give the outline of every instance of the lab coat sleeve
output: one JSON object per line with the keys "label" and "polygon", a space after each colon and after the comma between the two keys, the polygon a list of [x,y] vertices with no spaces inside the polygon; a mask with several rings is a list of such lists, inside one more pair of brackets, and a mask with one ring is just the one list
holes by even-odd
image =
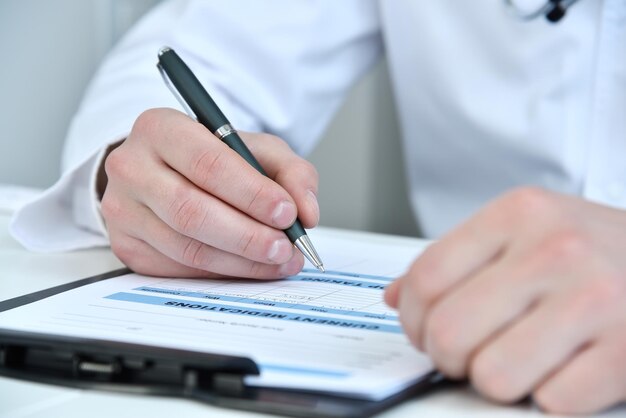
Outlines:
{"label": "lab coat sleeve", "polygon": [[164,44],[173,47],[195,73],[237,129],[269,132],[284,138],[297,153],[306,154],[311,150],[350,87],[380,56],[382,45],[379,32],[378,5],[374,0],[264,0],[240,0],[218,1],[166,1],[146,15],[109,54],[94,77],[71,124],[63,153],[62,176],[54,185],[15,214],[10,226],[12,235],[27,248],[38,251],[62,251],[108,244],[105,227],[100,215],[94,181],[106,147],[126,137],[138,115],[146,109],[160,107],[182,108],[164,84],[155,66],[157,52]]}

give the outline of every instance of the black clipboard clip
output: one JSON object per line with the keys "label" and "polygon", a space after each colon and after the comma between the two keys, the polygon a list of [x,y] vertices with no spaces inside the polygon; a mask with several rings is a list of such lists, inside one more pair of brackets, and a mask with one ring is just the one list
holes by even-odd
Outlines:
{"label": "black clipboard clip", "polygon": [[158,395],[191,396],[197,391],[201,391],[234,396],[239,396],[244,388],[244,376],[260,374],[257,365],[249,358],[212,354],[110,341],[92,340],[0,329],[0,375],[34,381],[83,388],[97,388],[125,392],[145,393]]}
{"label": "black clipboard clip", "polygon": [[135,394],[190,398],[221,407],[294,417],[319,417],[346,418],[369,417],[403,401],[424,394],[447,382],[437,373],[432,373],[416,384],[407,389],[381,401],[372,401],[345,397],[337,395],[276,388],[252,387],[245,384],[245,377],[260,374],[255,362],[247,358],[101,340],[93,340],[0,329],[0,376],[74,388],[103,390]]}

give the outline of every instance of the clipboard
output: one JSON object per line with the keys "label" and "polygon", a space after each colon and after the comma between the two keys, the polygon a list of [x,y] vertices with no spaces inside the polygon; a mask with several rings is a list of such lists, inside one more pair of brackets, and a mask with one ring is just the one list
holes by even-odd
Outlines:
{"label": "clipboard", "polygon": [[[336,418],[369,417],[403,401],[426,393],[441,386],[451,384],[440,373],[433,371],[408,388],[379,401],[362,400],[341,395],[291,389],[251,386],[245,384],[245,377],[259,374],[259,366],[249,358],[96,339],[80,338],[49,334],[18,331],[0,328],[0,376],[75,388],[92,389],[138,394],[188,398],[220,407],[263,413],[305,418],[329,417]],[[0,302],[0,313],[73,289],[129,273],[129,269],[121,269]]]}

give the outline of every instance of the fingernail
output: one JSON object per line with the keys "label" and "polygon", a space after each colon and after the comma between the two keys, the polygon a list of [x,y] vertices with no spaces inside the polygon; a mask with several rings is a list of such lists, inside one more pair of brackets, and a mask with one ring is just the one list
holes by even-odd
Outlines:
{"label": "fingernail", "polygon": [[296,210],[295,205],[288,201],[281,201],[276,207],[272,215],[272,220],[277,227],[287,227],[291,225],[294,221],[296,217]]}
{"label": "fingernail", "polygon": [[280,266],[279,270],[279,274],[281,277],[285,277],[289,276],[294,275],[300,272],[303,266],[303,261],[301,257],[294,256],[286,263]]}
{"label": "fingernail", "polygon": [[315,224],[319,223],[320,213],[319,205],[317,197],[313,191],[309,190],[307,194],[307,197],[308,203],[311,209],[312,210],[316,217]]}
{"label": "fingernail", "polygon": [[269,261],[276,263],[283,263],[290,259],[293,255],[293,245],[286,239],[279,239],[273,242],[268,253],[268,257]]}

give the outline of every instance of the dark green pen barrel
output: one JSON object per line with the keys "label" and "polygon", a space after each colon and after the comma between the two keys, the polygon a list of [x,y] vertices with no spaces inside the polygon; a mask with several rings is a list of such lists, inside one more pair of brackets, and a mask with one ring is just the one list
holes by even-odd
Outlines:
{"label": "dark green pen barrel", "polygon": [[234,132],[222,138],[222,141],[228,145],[232,149],[243,158],[251,165],[255,168],[262,174],[267,177],[267,175],[263,168],[250,151],[242,140],[237,133]]}
{"label": "dark green pen barrel", "polygon": [[185,92],[185,99],[187,103],[196,116],[199,122],[208,128],[211,132],[215,132],[219,128],[224,125],[229,123],[227,119],[186,64],[182,60],[173,49],[168,49],[160,54],[159,59],[162,64],[170,68],[177,68],[178,71],[168,73],[169,80],[179,92]]}
{"label": "dark green pen barrel", "polygon": [[296,220],[294,224],[290,227],[288,229],[284,230],[285,233],[288,237],[291,242],[295,242],[295,241],[306,233],[305,230],[299,220]]}

